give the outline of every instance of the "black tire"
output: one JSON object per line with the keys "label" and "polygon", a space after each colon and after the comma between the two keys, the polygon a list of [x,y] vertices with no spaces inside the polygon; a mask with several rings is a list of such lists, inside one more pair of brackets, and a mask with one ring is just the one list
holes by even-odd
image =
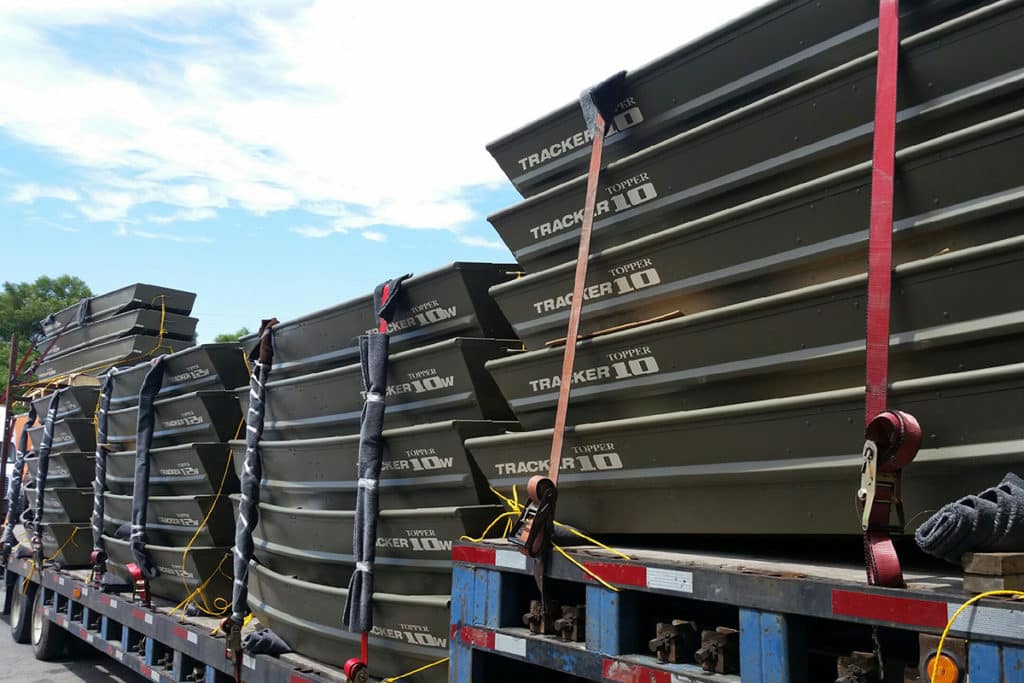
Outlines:
{"label": "black tire", "polygon": [[33,604],[31,616],[32,623],[31,632],[31,642],[36,659],[43,661],[51,661],[61,657],[66,653],[69,635],[65,630],[46,617],[44,613],[43,592],[37,591]]}
{"label": "black tire", "polygon": [[15,642],[23,644],[29,643],[31,639],[31,630],[32,610],[38,585],[29,582],[26,590],[22,591],[22,581],[17,581],[12,590],[12,601],[10,617],[10,623],[12,636]]}
{"label": "black tire", "polygon": [[0,614],[6,615],[10,614],[12,600],[14,591],[18,583],[18,575],[6,569],[4,575],[4,594],[2,602],[0,605]]}

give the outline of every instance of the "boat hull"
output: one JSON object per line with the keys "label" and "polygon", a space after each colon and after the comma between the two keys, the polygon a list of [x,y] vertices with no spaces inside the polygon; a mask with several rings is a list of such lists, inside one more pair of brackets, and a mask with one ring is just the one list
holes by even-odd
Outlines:
{"label": "boat hull", "polygon": [[[611,134],[606,138],[603,156],[606,163],[617,160],[699,124],[875,50],[878,7],[869,2],[848,2],[830,6],[807,0],[772,2],[705,36],[627,74],[624,89],[626,98],[618,104]],[[585,133],[586,127],[578,102],[573,102],[488,145],[487,149],[518,190],[527,197],[586,172],[589,149]],[[981,4],[977,2],[905,3],[901,3],[900,32],[908,36]]]}
{"label": "boat hull", "polygon": [[[502,506],[486,505],[460,508],[424,508],[416,510],[383,510],[378,517],[376,557],[374,563],[374,590],[387,593],[406,594],[449,594],[451,590],[451,544],[463,536],[478,537],[503,510]],[[287,508],[260,503],[258,521],[253,534],[254,556],[260,564],[277,573],[324,585],[347,588],[354,565],[352,552],[354,512]]]}
{"label": "boat hull", "polygon": [[[164,356],[164,379],[157,397],[162,399],[202,390],[221,390],[234,389],[248,383],[249,375],[243,349],[240,345],[232,343],[214,343],[196,346]],[[111,410],[126,408],[137,404],[142,383],[151,366],[149,363],[141,363],[129,369],[117,372],[114,377],[111,399]]]}
{"label": "boat hull", "polygon": [[[190,542],[201,546],[231,546],[234,541],[235,520],[228,496],[164,496],[150,495],[147,507],[146,535],[148,540],[156,545],[172,547],[186,547]],[[132,496],[105,493],[104,533],[115,537],[119,528],[131,524]]]}
{"label": "boat hull", "polygon": [[[105,319],[122,312],[139,308],[150,308],[158,311],[163,307],[167,312],[186,316],[191,313],[196,294],[151,284],[136,283],[89,299],[87,323]],[[78,326],[79,305],[75,304],[49,316],[41,322],[42,332],[49,337],[62,330],[68,330]]]}
{"label": "boat hull", "polygon": [[191,346],[195,343],[190,340],[180,340],[152,335],[134,335],[82,348],[53,359],[48,359],[41,363],[36,373],[39,380],[59,378],[74,373],[80,373],[98,376],[111,367],[122,365],[133,365],[146,358],[162,353],[171,353]]}
{"label": "boat hull", "polygon": [[[47,486],[53,488],[76,488],[91,487],[95,476],[95,453],[88,453],[65,451],[50,454],[47,475]],[[25,459],[32,480],[37,481],[38,457],[29,457]]]}
{"label": "boat hull", "polygon": [[[48,485],[44,496],[43,523],[87,523],[91,520],[93,496],[91,489],[79,488],[51,487]],[[32,485],[24,488],[31,509],[35,509],[37,497],[37,491]]]}
{"label": "boat hull", "polygon": [[[346,631],[340,623],[348,591],[282,576],[253,562],[249,574],[249,604],[259,621],[284,639],[296,652],[341,668],[349,658],[358,657],[360,634]],[[447,656],[450,627],[449,596],[402,596],[378,592],[373,599],[373,628],[369,638],[370,674],[375,677],[397,676]],[[447,668],[443,665],[427,670],[412,680],[422,683],[443,683],[447,681]]]}
{"label": "boat hull", "polygon": [[[871,171],[869,162],[839,172],[597,253],[590,258],[580,328],[583,335],[676,312],[687,315],[863,272],[867,261],[867,218],[869,214]],[[897,158],[894,205],[894,265],[1019,234],[1024,206],[1024,188],[1015,160],[1024,156],[1024,111],[1000,121],[992,121],[903,150]],[[491,288],[491,293],[529,349],[541,348],[548,341],[565,336],[575,271],[574,261]]]}
{"label": "boat hull", "polygon": [[[487,361],[519,353],[522,345],[516,340],[456,338],[413,350],[391,355],[388,364],[388,387],[384,425],[386,429],[446,420],[510,420],[511,412],[484,366]],[[358,363],[337,369],[267,383],[267,400],[263,435],[268,440],[299,439],[357,434],[363,402],[362,368]],[[245,411],[248,406],[249,392],[245,390],[238,393]]]}
{"label": "boat hull", "polygon": [[[633,419],[578,425],[567,432],[559,482],[558,519],[593,534],[861,534],[853,502],[862,462],[864,391],[859,388]],[[904,469],[903,490],[910,532],[928,516],[921,513],[992,485],[1018,465],[1024,446],[1024,427],[1018,418],[1024,406],[1024,363],[893,383],[888,405],[913,414],[923,427],[924,441],[919,456]],[[493,485],[506,494],[538,472],[546,472],[551,430],[468,440],[467,447]]]}
{"label": "boat hull", "polygon": [[[239,480],[228,460],[231,456],[228,445],[223,443],[191,443],[182,445],[150,449],[150,495],[157,496],[208,495],[215,494],[219,488],[222,493],[229,494],[239,491]],[[132,493],[134,484],[135,451],[111,452],[107,456],[107,490],[115,494],[127,495]]]}
{"label": "boat hull", "polygon": [[[825,175],[871,158],[876,60],[862,58],[611,164],[601,172],[591,250],[598,251]],[[1017,110],[1024,57],[1017,44],[1024,27],[1024,8],[991,4],[968,17],[957,19],[907,40],[902,47],[897,143],[903,148]],[[488,217],[501,237],[528,273],[571,260],[577,251],[586,180],[579,178]]]}
{"label": "boat hull", "polygon": [[[570,423],[600,421],[814,392],[862,384],[864,375],[864,312],[866,304],[866,276],[856,276],[687,317],[648,325],[587,340],[578,346],[569,412]],[[1022,359],[1020,338],[1024,328],[1024,290],[1004,286],[1024,270],[1024,236],[913,262],[894,270],[889,378],[897,380],[1017,362]],[[487,364],[523,426],[532,429],[552,426],[563,352],[557,347]]]}
{"label": "boat hull", "polygon": [[[382,470],[378,482],[379,502],[382,509],[394,509],[474,505],[495,500],[485,480],[464,449],[463,442],[468,438],[519,430],[517,422],[449,421],[398,429],[383,432]],[[355,508],[357,487],[356,468],[358,457],[359,435],[287,441],[264,441],[260,443],[262,474],[260,502],[285,507],[301,507],[308,510],[351,510]],[[244,464],[245,442],[232,441],[234,471],[240,479]]]}
{"label": "boat hull", "polygon": [[165,338],[186,341],[194,340],[197,318],[170,313],[164,315],[158,310],[140,308],[83,325],[67,329],[58,336],[42,340],[38,347],[47,350],[47,359],[56,358],[77,350],[100,343],[128,336],[139,335],[159,336],[162,326]]}
{"label": "boat hull", "polygon": [[[156,447],[176,445],[200,441],[225,442],[237,435],[242,427],[242,414],[234,391],[200,391],[160,400],[154,402],[155,422],[152,445]],[[108,442],[115,450],[130,450],[136,447],[138,412],[137,406],[110,412],[108,419]]]}
{"label": "boat hull", "polygon": [[[184,548],[147,545],[147,550],[161,574],[149,582],[151,593],[155,596],[174,601],[184,600],[209,578],[208,583],[201,594],[210,607],[217,598],[231,602],[231,547],[216,547],[194,546],[188,550],[187,557],[182,561]],[[108,566],[110,571],[127,583],[134,583],[125,566],[134,562],[128,541],[104,535],[104,543],[109,557]]]}
{"label": "boat hull", "polygon": [[[88,386],[73,386],[64,389],[58,405],[57,419],[69,417],[80,417],[91,418],[97,410],[100,391],[98,387]],[[54,393],[51,393],[43,397],[33,400],[32,404],[35,408],[38,416],[46,417]]]}
{"label": "boat hull", "polygon": [[[393,321],[388,328],[391,352],[397,352],[452,337],[507,338],[513,336],[511,326],[487,294],[488,287],[515,278],[520,268],[515,264],[497,264],[457,262],[437,270],[418,275],[403,282],[397,299]],[[272,375],[277,378],[294,376],[359,362],[358,336],[377,329],[372,295],[366,295],[274,326],[274,359]],[[257,337],[252,335],[241,340],[248,350],[255,346]]]}
{"label": "boat hull", "polygon": [[[64,418],[54,422],[51,454],[55,453],[72,451],[79,452],[96,452],[96,432],[92,419],[86,418]],[[29,435],[33,448],[37,450],[42,441],[44,425],[29,428]]]}
{"label": "boat hull", "polygon": [[74,568],[91,566],[92,540],[91,533],[91,526],[87,524],[57,523],[44,523],[42,528],[41,539],[44,557],[63,568]]}

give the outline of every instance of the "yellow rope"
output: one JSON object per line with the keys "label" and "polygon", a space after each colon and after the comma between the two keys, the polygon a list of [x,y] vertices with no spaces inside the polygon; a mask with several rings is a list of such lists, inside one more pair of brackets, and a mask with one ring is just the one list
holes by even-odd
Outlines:
{"label": "yellow rope", "polygon": [[929,678],[934,680],[935,675],[946,638],[954,623],[961,613],[968,607],[986,597],[1001,596],[1011,596],[1019,599],[1024,597],[1024,591],[1012,590],[993,590],[978,594],[963,603],[954,613],[947,623],[942,633],[934,656],[932,660],[931,670],[929,673]]}
{"label": "yellow rope", "polygon": [[610,584],[584,565],[571,556],[560,546],[556,544],[552,544],[553,549],[560,553],[564,557],[582,571],[609,590],[616,592],[620,592],[620,589]]}
{"label": "yellow rope", "polygon": [[[517,516],[522,513],[523,505],[519,503],[517,487],[513,485],[511,498],[504,495],[493,487],[489,487],[491,491],[509,507],[512,511],[503,513],[493,520],[483,533],[480,538],[475,539],[464,536],[459,539],[475,542],[479,542],[483,540],[499,520],[506,519],[506,537],[511,531],[511,521],[510,516]],[[581,532],[574,527],[555,521],[554,525],[568,530],[575,535],[605,550],[628,560],[632,559],[629,555],[606,545]],[[611,585],[591,570],[572,557],[560,546],[552,544],[553,548],[586,574],[610,590],[619,592],[619,589]]]}
{"label": "yellow rope", "polygon": [[[67,547],[69,543],[73,543],[79,528],[76,526],[66,541],[49,557],[43,559],[43,563],[51,562],[55,560],[63,551]],[[34,559],[29,559],[30,571],[26,576],[23,583],[22,590],[23,594],[27,592],[28,586],[37,568],[37,564]],[[78,547],[78,543],[74,543],[74,547]],[[19,542],[18,546],[24,545]]]}
{"label": "yellow rope", "polygon": [[[250,613],[244,619],[241,628],[242,629],[246,628],[253,619],[255,615]],[[210,633],[211,636],[215,636],[221,632],[221,627],[219,623]]]}
{"label": "yellow rope", "polygon": [[484,540],[495,525],[500,521],[507,518],[510,519],[519,515],[521,513],[514,511],[510,511],[499,514],[486,528],[478,538],[473,538],[467,535],[460,536],[461,541],[480,542]]}
{"label": "yellow rope", "polygon": [[382,679],[381,683],[391,683],[414,675],[439,665],[447,663],[450,658],[444,658],[420,667],[416,669],[402,674],[398,676]]}
{"label": "yellow rope", "polygon": [[[220,597],[214,598],[212,608],[207,602],[203,591],[215,574],[219,571],[224,562],[223,558],[213,574],[195,590],[190,593],[181,603],[171,610],[171,614],[179,608],[183,610],[194,598],[198,597],[197,608],[209,616],[223,616],[230,607],[230,602]],[[229,448],[225,468],[213,501],[204,518],[183,550],[181,563],[184,570],[188,554],[216,508],[220,504],[224,487],[233,463],[233,449]],[[237,439],[245,424],[244,417],[236,430],[235,439]],[[183,575],[182,581],[188,591],[188,583]]]}

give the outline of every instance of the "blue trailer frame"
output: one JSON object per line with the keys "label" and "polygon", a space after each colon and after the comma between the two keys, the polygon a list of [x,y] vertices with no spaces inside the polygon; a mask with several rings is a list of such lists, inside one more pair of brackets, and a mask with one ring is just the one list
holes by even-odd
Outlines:
{"label": "blue trailer frame", "polygon": [[[480,683],[480,654],[504,657],[587,680],[605,683],[686,683],[712,681],[735,683],[795,683],[806,680],[800,671],[808,659],[803,629],[808,618],[898,630],[937,637],[955,611],[967,598],[960,577],[908,572],[908,589],[879,588],[866,585],[862,567],[792,562],[773,562],[751,557],[700,552],[624,551],[634,559],[626,560],[594,547],[566,549],[573,558],[619,591],[602,586],[567,559],[555,554],[549,563],[544,581],[559,584],[547,591],[557,596],[558,587],[575,586],[585,594],[585,642],[566,642],[557,636],[533,634],[521,624],[528,600],[540,596],[533,577],[534,561],[503,541],[459,544],[454,549],[450,678],[451,683]],[[725,606],[738,611],[740,675],[709,674],[693,664],[666,664],[628,644],[637,642],[636,597],[645,594]],[[1013,601],[986,599],[966,609],[952,625],[949,636],[966,640],[967,662],[959,662],[972,683],[1024,683],[1024,607]]]}
{"label": "blue trailer frame", "polygon": [[[155,683],[230,683],[234,681],[233,665],[226,655],[226,641],[223,633],[212,634],[219,621],[212,618],[169,615],[172,604],[154,597],[151,607],[145,607],[129,595],[103,592],[91,583],[88,570],[63,570],[50,566],[36,571],[31,560],[11,557],[7,570],[17,582],[11,590],[21,590],[23,581],[28,580],[43,592],[45,617],[74,637],[91,646]],[[347,679],[342,673],[326,665],[295,654],[287,654],[277,658],[264,655],[243,655],[242,677],[246,683],[345,683]]]}

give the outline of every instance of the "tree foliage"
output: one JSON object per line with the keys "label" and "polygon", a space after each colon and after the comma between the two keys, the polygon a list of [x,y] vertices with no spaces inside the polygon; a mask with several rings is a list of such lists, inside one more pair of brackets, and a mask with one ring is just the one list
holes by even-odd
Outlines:
{"label": "tree foliage", "polygon": [[242,327],[233,333],[225,333],[217,335],[214,339],[215,342],[235,342],[251,333],[249,329],[245,327]]}
{"label": "tree foliage", "polygon": [[29,347],[29,339],[34,332],[37,322],[50,314],[72,305],[93,294],[83,279],[69,275],[62,275],[57,277],[41,276],[33,282],[4,282],[0,294],[0,375],[0,391],[7,386],[6,366],[9,355],[11,337],[16,333],[19,339],[19,358]]}

